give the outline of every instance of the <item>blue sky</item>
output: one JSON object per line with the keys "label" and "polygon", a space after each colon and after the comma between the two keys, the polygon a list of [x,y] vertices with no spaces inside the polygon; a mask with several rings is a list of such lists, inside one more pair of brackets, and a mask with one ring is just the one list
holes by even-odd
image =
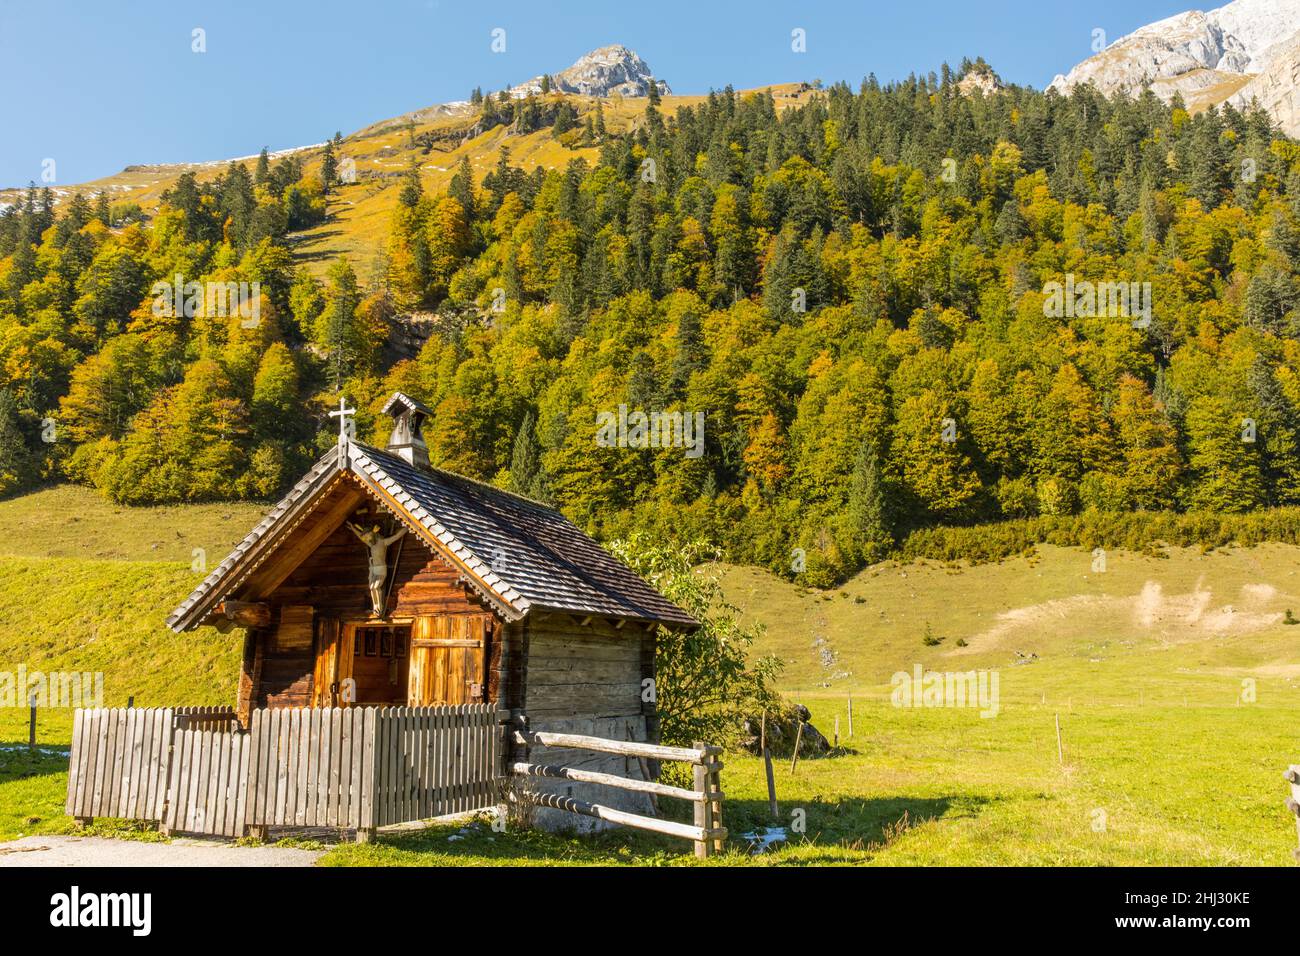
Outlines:
{"label": "blue sky", "polygon": [[[4,99],[0,137],[0,187],[40,180],[43,159],[55,158],[58,184],[71,184],[115,172],[131,163],[211,160],[306,144],[429,104],[465,98],[474,86],[496,89],[566,67],[584,51],[620,42],[638,51],[677,92],[704,92],[730,83],[739,89],[812,78],[856,82],[872,71],[884,82],[982,54],[1007,80],[1040,87],[1091,53],[1092,29],[1102,27],[1110,39],[1190,6],[1183,0],[1107,0],[1065,4],[1044,0],[934,0],[798,3],[653,0],[644,3],[452,2],[445,0],[260,0],[117,0],[0,0],[0,86]],[[792,53],[789,34],[796,26],[807,31],[807,53]],[[491,30],[506,29],[507,52],[490,51]],[[193,29],[205,30],[207,52],[191,52]]]}

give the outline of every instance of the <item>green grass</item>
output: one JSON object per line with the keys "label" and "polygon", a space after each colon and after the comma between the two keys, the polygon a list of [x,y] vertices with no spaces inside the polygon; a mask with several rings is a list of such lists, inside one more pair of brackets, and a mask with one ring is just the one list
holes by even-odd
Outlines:
{"label": "green grass", "polygon": [[[0,598],[0,671],[14,673],[22,663],[31,671],[102,672],[105,706],[124,706],[133,695],[137,706],[233,703],[243,632],[221,635],[210,629],[174,635],[164,624],[165,615],[196,585],[198,577],[187,564],[0,557],[0,578],[7,584]],[[70,739],[72,711],[66,708],[39,708],[37,734],[41,744],[66,745]],[[28,710],[23,706],[0,708],[0,740],[27,740]]]}
{"label": "green grass", "polygon": [[[1039,683],[1027,676],[996,719],[983,720],[971,711],[895,709],[882,699],[854,699],[855,737],[844,741],[844,755],[801,762],[792,774],[788,761],[776,761],[775,773],[780,819],[792,842],[773,853],[751,857],[741,833],[771,824],[761,760],[728,753],[723,774],[726,824],[732,834],[727,855],[709,862],[730,865],[1285,865],[1291,863],[1296,831],[1281,803],[1286,791],[1279,770],[1290,760],[1295,736],[1286,728],[1291,704],[1214,707],[1202,703],[1060,706],[1066,761],[1058,763],[1054,720],[1057,702],[1030,701]],[[375,845],[335,847],[322,861],[323,865],[572,864],[693,865],[687,844],[623,830],[592,839],[540,834],[493,834],[486,827],[455,842],[447,839],[462,830],[456,826],[383,837]],[[817,725],[831,725],[837,711],[847,732],[847,708],[841,701],[807,698]],[[793,832],[802,817],[803,833]]]}
{"label": "green grass", "polygon": [[[772,854],[749,856],[740,834],[770,823],[761,761],[728,753],[723,774],[730,848],[712,864],[1055,865],[1269,865],[1290,863],[1296,831],[1284,809],[1281,770],[1300,756],[1291,720],[1300,702],[1300,628],[1281,623],[1288,607],[1300,612],[1300,547],[1265,545],[1209,552],[1173,548],[1163,558],[1112,552],[1100,574],[1088,552],[1044,546],[1035,556],[971,568],[919,563],[872,567],[837,591],[815,593],[753,569],[718,566],[726,591],[747,618],[768,626],[758,650],[781,657],[786,695],[810,707],[815,725],[830,737],[839,717],[842,751],[833,757],[775,766],[780,820],[792,840]],[[61,488],[0,505],[0,630],[0,671],[17,668],[103,670],[108,704],[223,703],[234,695],[239,638],[202,630],[178,637],[165,629],[162,618],[199,578],[187,562],[192,547],[207,547],[212,563],[255,521],[261,509],[248,506],[133,510],[115,507],[80,489]],[[688,845],[676,840],[623,830],[588,838],[454,825],[384,836],[373,845],[332,847],[323,865],[695,865]],[[62,810],[66,758],[0,749],[0,839],[70,829]],[[918,664],[933,670],[997,670],[999,714],[983,719],[974,709],[892,707],[890,676]],[[37,737],[45,749],[67,745],[69,712],[41,711]],[[11,748],[26,741],[26,709],[0,709],[0,746]],[[108,821],[99,832],[147,838],[140,828]],[[1058,760],[1055,721],[1060,716],[1065,761]],[[847,698],[854,699],[854,736],[848,739]],[[69,523],[45,512],[54,506],[81,519]],[[924,644],[927,625],[939,644]]]}
{"label": "green grass", "polygon": [[216,566],[267,512],[270,506],[242,503],[143,507],[115,505],[92,490],[80,486],[62,485],[0,502],[0,554],[26,557],[184,562],[188,566],[196,561],[195,549],[202,549],[208,568]]}

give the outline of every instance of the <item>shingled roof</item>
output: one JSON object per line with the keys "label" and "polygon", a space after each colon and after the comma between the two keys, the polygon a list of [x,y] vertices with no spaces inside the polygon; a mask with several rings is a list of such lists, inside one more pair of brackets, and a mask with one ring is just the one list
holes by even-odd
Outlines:
{"label": "shingled roof", "polygon": [[469,571],[461,576],[507,619],[520,620],[535,611],[557,611],[694,628],[699,622],[657,592],[559,512],[532,501],[449,472],[416,467],[394,455],[349,440],[326,454],[168,618],[167,625],[178,632],[196,628],[217,603],[231,596],[259,563],[275,551],[274,541],[310,513],[320,494],[340,473],[349,473],[414,528],[431,548]]}

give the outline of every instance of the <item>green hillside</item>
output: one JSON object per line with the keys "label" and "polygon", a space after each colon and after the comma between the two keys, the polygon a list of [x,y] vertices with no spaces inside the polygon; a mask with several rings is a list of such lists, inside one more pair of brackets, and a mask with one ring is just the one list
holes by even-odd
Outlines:
{"label": "green hillside", "polygon": [[[1087,551],[1044,547],[1033,557],[961,568],[922,563],[875,565],[834,591],[800,589],[752,567],[716,566],[730,600],[768,629],[757,651],[781,657],[786,696],[810,707],[815,725],[830,736],[839,717],[843,755],[776,767],[784,823],[803,809],[809,829],[794,845],[770,857],[726,856],[723,862],[948,864],[1281,864],[1289,861],[1295,830],[1281,807],[1280,769],[1300,757],[1290,718],[1300,701],[1295,648],[1300,629],[1283,623],[1287,608],[1299,609],[1300,547],[1272,545],[1209,552],[1175,549],[1160,558],[1113,551],[1098,574]],[[82,489],[64,488],[0,503],[0,577],[0,668],[103,669],[109,704],[226,703],[234,694],[239,639],[204,629],[178,637],[161,620],[197,579],[185,560],[189,535],[215,550],[239,538],[257,515],[257,508],[124,509]],[[331,863],[608,862],[683,860],[680,845],[621,833],[582,845],[540,836],[502,844],[474,838],[452,844],[439,829],[331,852]],[[65,773],[57,756],[28,761],[21,751],[0,751],[0,838],[67,826],[60,810]],[[889,677],[918,663],[935,670],[992,669],[1000,674],[998,715],[984,719],[973,709],[893,707]],[[729,754],[724,779],[732,834],[768,822],[760,761]],[[41,744],[66,745],[70,724],[67,712],[45,711],[38,724]],[[26,710],[0,710],[0,746],[26,740]],[[41,536],[30,534],[34,514],[55,501],[78,522],[45,522]],[[848,740],[847,696],[854,697],[854,737]],[[1062,724],[1064,763],[1058,763],[1055,718]],[[111,547],[117,560],[96,556]]]}
{"label": "green hillside", "polygon": [[302,153],[182,172],[162,186],[151,209],[127,216],[101,196],[63,197],[35,187],[0,213],[0,495],[65,479],[94,486],[121,505],[273,499],[334,439],[328,410],[346,396],[363,439],[386,435],[382,404],[398,389],[429,406],[425,435],[438,466],[553,502],[585,529],[605,539],[642,531],[679,543],[699,538],[724,544],[735,561],[782,571],[802,564],[802,582],[829,586],[902,549],[916,533],[1016,520],[1081,518],[1112,529],[1136,514],[1253,515],[1300,504],[1300,147],[1256,108],[1189,111],[1179,100],[1104,98],[1085,87],[1065,97],[992,82],[985,96],[959,80],[988,66],[971,63],[894,84],[836,82],[822,89],[575,102],[553,95],[478,98],[476,108],[398,118]]}

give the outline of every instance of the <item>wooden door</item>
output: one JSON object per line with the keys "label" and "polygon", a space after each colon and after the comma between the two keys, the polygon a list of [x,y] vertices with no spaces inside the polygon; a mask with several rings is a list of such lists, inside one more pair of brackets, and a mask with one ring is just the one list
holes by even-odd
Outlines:
{"label": "wooden door", "polygon": [[487,615],[451,615],[440,617],[424,617],[416,619],[412,632],[408,706],[481,702],[486,699],[486,649],[491,627],[491,617]]}
{"label": "wooden door", "polygon": [[318,707],[403,705],[407,700],[408,669],[411,627],[404,624],[387,625],[347,622],[323,617],[318,623],[316,659],[313,684],[312,705]]}
{"label": "wooden door", "polygon": [[339,667],[343,628],[338,618],[318,617],[315,622],[315,655],[311,701],[312,707],[327,707],[336,706],[339,699],[340,681]]}
{"label": "wooden door", "polygon": [[405,704],[407,699],[409,649],[411,629],[409,625],[346,624],[344,628],[346,648],[341,648],[340,662],[346,661],[346,667],[340,669],[340,682],[346,681],[352,697],[347,703],[362,706],[388,706]]}

